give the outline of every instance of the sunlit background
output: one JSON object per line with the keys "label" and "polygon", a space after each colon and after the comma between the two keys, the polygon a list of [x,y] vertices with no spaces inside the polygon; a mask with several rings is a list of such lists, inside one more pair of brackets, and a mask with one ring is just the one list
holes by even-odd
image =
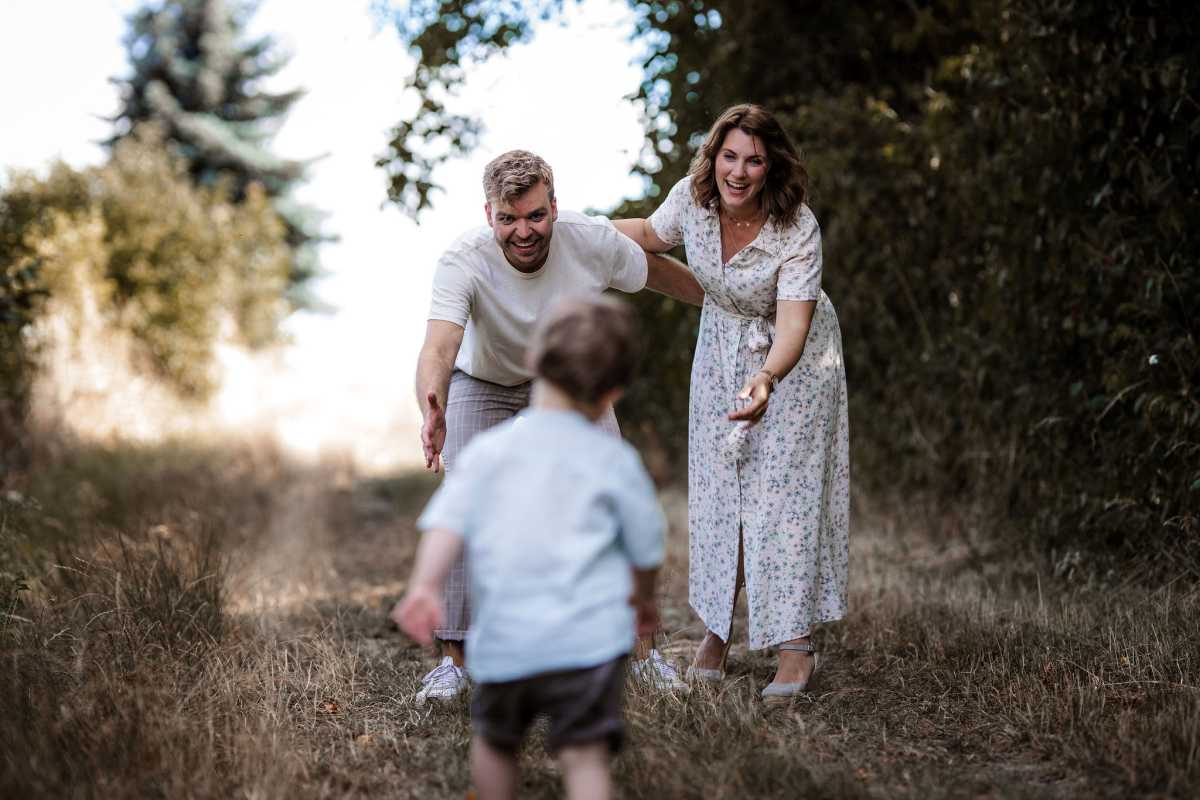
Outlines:
{"label": "sunlit background", "polygon": [[[264,0],[251,20],[250,35],[272,34],[293,57],[266,88],[281,91],[299,87],[306,90],[276,137],[273,151],[298,160],[323,154],[296,195],[298,199],[327,213],[326,230],[340,238],[321,247],[320,261],[328,274],[314,285],[314,294],[333,309],[327,313],[297,312],[285,325],[294,343],[280,350],[255,355],[225,343],[218,351],[223,377],[208,424],[276,435],[291,451],[308,457],[348,452],[366,470],[413,463],[420,455],[412,377],[423,331],[433,270],[439,252],[466,228],[484,223],[479,180],[484,163],[500,152],[517,147],[538,151],[554,166],[559,204],[565,208],[606,208],[643,191],[630,169],[644,143],[638,105],[629,99],[641,79],[629,5],[619,0],[591,0],[567,7],[559,21],[541,24],[531,41],[471,69],[454,109],[480,117],[486,125],[479,147],[468,157],[450,162],[438,174],[444,190],[417,224],[386,201],[384,173],[373,165],[391,127],[416,100],[403,90],[414,63],[396,34],[370,15],[369,0],[317,4]],[[118,108],[117,89],[108,79],[128,71],[121,43],[126,15],[138,5],[127,1],[6,0],[0,8],[0,109],[0,166],[43,171],[54,158],[78,167],[101,163],[106,152],[98,143],[111,132],[107,117]],[[100,386],[119,399],[72,422],[84,432],[123,428],[125,433],[153,438],[184,424],[167,410],[153,414],[153,402]],[[114,366],[112,382],[130,383]],[[90,380],[105,380],[91,363]]]}

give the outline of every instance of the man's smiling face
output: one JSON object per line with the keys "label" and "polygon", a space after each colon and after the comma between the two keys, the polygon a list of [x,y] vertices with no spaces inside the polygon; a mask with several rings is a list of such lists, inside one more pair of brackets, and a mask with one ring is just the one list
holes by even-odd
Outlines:
{"label": "man's smiling face", "polygon": [[540,182],[510,202],[498,197],[485,205],[485,210],[496,241],[508,262],[519,271],[529,273],[542,268],[548,256],[554,221],[557,217],[556,201],[549,196],[548,186]]}

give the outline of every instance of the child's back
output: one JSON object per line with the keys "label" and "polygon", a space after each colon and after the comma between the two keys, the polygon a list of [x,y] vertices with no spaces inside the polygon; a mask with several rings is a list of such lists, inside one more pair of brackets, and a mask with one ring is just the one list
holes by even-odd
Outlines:
{"label": "child's back", "polygon": [[420,518],[421,529],[444,528],[460,532],[465,542],[474,608],[467,649],[469,672],[479,683],[508,681],[546,672],[592,666],[629,652],[634,640],[634,613],[628,601],[632,591],[631,568],[652,569],[662,561],[664,520],[651,483],[635,450],[625,442],[599,428],[578,412],[533,408],[512,422],[480,435],[465,451],[457,469]]}
{"label": "child's back", "polygon": [[546,748],[559,757],[569,797],[607,797],[611,790],[609,759],[623,739],[622,695],[628,654],[638,633],[651,634],[659,622],[654,596],[655,576],[663,555],[664,520],[651,483],[634,449],[592,423],[614,404],[632,374],[637,348],[636,322],[629,307],[597,297],[562,303],[539,325],[529,359],[535,375],[532,409],[513,421],[474,438],[419,520],[424,535],[408,592],[392,615],[416,640],[427,644],[444,617],[439,595],[452,565],[464,548],[474,610],[466,650],[467,668],[476,682],[472,698],[472,771],[477,789],[487,797],[512,797],[518,784],[518,751],[536,715],[547,715]]}

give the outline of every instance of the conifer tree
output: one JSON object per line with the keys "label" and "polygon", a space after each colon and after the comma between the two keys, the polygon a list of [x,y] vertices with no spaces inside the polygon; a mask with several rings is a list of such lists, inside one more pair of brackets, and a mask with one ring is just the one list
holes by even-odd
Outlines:
{"label": "conifer tree", "polygon": [[300,89],[275,94],[262,89],[261,82],[275,74],[288,63],[269,36],[249,39],[243,34],[253,7],[237,2],[231,8],[222,0],[157,0],[132,13],[124,43],[131,69],[127,76],[112,79],[122,90],[122,107],[113,118],[114,135],[106,142],[110,147],[131,134],[135,126],[151,121],[159,128],[171,148],[188,163],[191,176],[198,185],[209,186],[228,180],[234,199],[241,199],[253,182],[261,185],[284,221],[292,254],[289,299],[296,308],[313,304],[304,294],[305,283],[318,272],[315,245],[322,240],[319,212],[292,201],[289,191],[304,178],[308,162],[285,159],[271,153],[270,142],[292,105],[304,94]]}

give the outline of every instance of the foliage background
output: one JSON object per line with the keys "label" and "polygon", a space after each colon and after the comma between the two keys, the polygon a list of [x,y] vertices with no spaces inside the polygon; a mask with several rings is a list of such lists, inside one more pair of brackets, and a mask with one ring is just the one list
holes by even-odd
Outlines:
{"label": "foliage background", "polygon": [[[784,709],[763,708],[757,692],[775,670],[771,654],[748,652],[737,635],[725,685],[683,697],[631,688],[627,712],[633,746],[615,764],[624,797],[840,797],[1195,797],[1200,786],[1198,583],[1134,580],[1146,561],[1114,558],[1116,581],[1058,580],[1014,538],[969,535],[992,520],[1055,553],[1063,575],[1080,562],[1077,552],[1154,555],[1173,571],[1196,570],[1196,201],[1195,12],[1182,3],[914,2],[881,6],[752,1],[635,3],[646,53],[646,148],[639,163],[651,195],[617,213],[646,213],[686,167],[692,140],[727,103],[748,98],[773,105],[808,149],[827,250],[827,286],[841,310],[853,394],[857,485],[897,501],[857,518],[848,619],[815,634],[827,660],[814,693]],[[420,709],[411,701],[428,656],[382,624],[416,552],[415,516],[436,484],[424,473],[367,478],[336,458],[302,468],[275,445],[249,437],[93,443],[41,430],[23,464],[0,438],[0,680],[0,796],[23,796],[174,795],[460,797],[468,791],[466,706]],[[12,176],[0,191],[0,436],[19,430],[40,328],[61,311],[96,317],[139,346],[142,360],[183,394],[204,395],[211,344],[223,326],[250,343],[269,341],[288,307],[290,241],[266,190],[197,180],[186,152],[141,129],[118,144],[104,166]],[[425,57],[413,80],[435,97],[394,131],[414,157],[381,154],[399,201],[419,208],[440,158],[470,146],[476,120],[444,119],[460,66],[529,36],[531,17],[557,14],[563,0],[527,2],[415,0],[395,13]],[[622,413],[661,473],[677,476],[695,312],[647,295],[638,298],[658,355]],[[687,606],[686,496],[663,492],[670,528],[662,585],[665,656],[684,664],[705,632]],[[559,776],[536,742],[521,756],[529,795],[558,796]],[[924,505],[941,511],[943,526],[906,515]],[[218,0],[188,0],[213,18]]]}
{"label": "foliage background", "polygon": [[100,316],[114,329],[129,332],[139,345],[139,361],[182,396],[202,399],[212,391],[212,351],[224,325],[233,338],[255,348],[278,340],[279,324],[289,309],[285,298],[290,260],[284,225],[261,190],[252,186],[240,203],[234,204],[225,183],[197,188],[188,177],[186,164],[168,153],[157,136],[149,129],[116,145],[111,160],[103,166],[77,170],[59,162],[43,177],[30,173],[14,173],[0,198],[0,260],[6,277],[0,307],[7,310],[2,327],[6,338],[2,383],[10,420],[9,437],[18,435],[36,355],[35,323],[49,303],[78,314]]}
{"label": "foliage background", "polygon": [[[697,139],[722,109],[735,102],[756,101],[776,111],[808,155],[815,211],[824,229],[826,289],[839,310],[846,348],[856,483],[905,504],[950,508],[949,527],[1017,527],[1070,570],[1080,548],[1121,556],[1154,554],[1193,572],[1200,563],[1200,368],[1195,311],[1199,306],[1197,169],[1200,12],[1193,3],[1050,0],[918,1],[902,4],[673,0],[631,3],[646,52],[640,100],[648,139],[637,169],[647,177],[648,197],[613,210],[614,216],[645,215],[685,171]],[[423,0],[381,7],[422,60],[411,81],[425,100],[414,117],[399,122],[381,164],[390,173],[392,198],[417,214],[426,204],[439,162],[472,147],[480,122],[454,113],[452,93],[464,65],[486,59],[529,34],[531,21],[562,10],[553,0],[520,7],[496,1]],[[682,463],[688,370],[697,317],[667,299],[637,299],[658,354],[621,408],[662,473]]]}
{"label": "foliage background", "polygon": [[128,334],[137,343],[134,372],[152,375],[185,400],[206,400],[214,390],[214,349],[221,337],[256,349],[280,341],[283,318],[294,309],[315,307],[307,285],[318,272],[316,245],[330,238],[320,231],[320,213],[292,202],[290,191],[305,178],[306,163],[280,158],[271,151],[271,139],[301,91],[267,93],[262,84],[289,61],[270,36],[246,36],[252,5],[218,0],[154,0],[130,13],[125,43],[129,73],[112,80],[122,94],[103,166],[79,170],[57,162],[43,174],[14,171],[0,185],[0,471],[22,465],[28,454],[28,420],[33,382],[48,324],[70,318],[73,339],[100,331]]}
{"label": "foliage background", "polygon": [[110,147],[132,135],[146,122],[156,125],[170,151],[182,160],[193,183],[210,188],[223,182],[231,200],[241,203],[251,190],[268,196],[285,227],[290,252],[288,300],[296,309],[317,306],[308,283],[320,273],[316,245],[330,238],[321,231],[322,213],[296,202],[292,190],[305,179],[309,162],[281,158],[271,150],[272,139],[296,102],[305,94],[301,89],[271,93],[263,85],[285,67],[290,59],[272,35],[252,36],[247,31],[256,6],[237,0],[161,0],[143,5],[130,14],[124,42],[129,72],[112,80],[121,93],[119,111],[109,119],[114,129],[107,143]]}

